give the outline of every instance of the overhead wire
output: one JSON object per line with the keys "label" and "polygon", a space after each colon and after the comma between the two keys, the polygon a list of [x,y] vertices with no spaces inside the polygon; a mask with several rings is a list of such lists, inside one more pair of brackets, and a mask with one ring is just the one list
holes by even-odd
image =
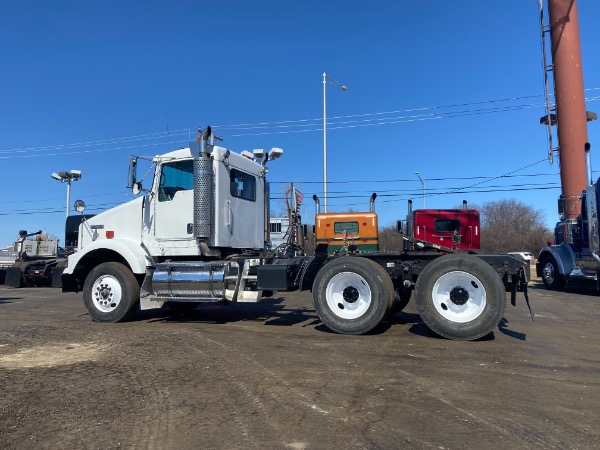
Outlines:
{"label": "overhead wire", "polygon": [[[340,116],[333,116],[329,118],[330,130],[412,122],[438,119],[512,111],[543,106],[543,103],[537,104],[512,105],[484,109],[461,111],[452,111],[435,114],[369,119],[362,121],[344,120],[362,117],[370,117],[411,112],[438,111],[445,109],[486,104],[490,104],[541,97],[537,95],[531,95],[499,99],[434,106]],[[47,151],[56,151],[52,153],[46,153],[42,156],[57,156],[128,149],[132,148],[164,145],[169,144],[164,142],[125,147],[107,148],[73,152],[61,152],[66,150],[125,143],[174,136],[183,136],[187,134],[189,139],[196,131],[195,127],[181,129],[99,140],[75,143],[5,149],[0,149],[0,155],[10,154],[10,156],[0,156],[1,160],[16,157],[30,157],[30,155],[15,155],[15,153],[35,153]],[[322,118],[281,121],[215,125],[215,129],[229,130],[264,129],[277,130],[281,127],[314,127],[309,129],[300,129],[280,131],[269,131],[258,133],[242,133],[229,135],[232,137],[296,133],[315,131],[322,131],[320,123],[308,124],[308,122],[320,122]],[[600,96],[587,97],[585,101],[594,101],[599,100]],[[585,91],[596,91],[600,88],[589,88]]]}
{"label": "overhead wire", "polygon": [[[356,120],[337,121],[335,120],[377,116],[409,112],[431,111],[457,107],[496,103],[540,97],[535,95],[492,100],[428,107],[331,117],[329,129],[339,129],[427,120],[502,112],[539,107],[539,104],[512,105],[499,107],[460,111],[451,111],[434,115],[418,115],[399,117]],[[177,130],[145,134],[77,143],[52,145],[37,147],[30,147],[0,150],[0,155],[10,154],[10,156],[0,156],[0,159],[41,156],[32,154],[22,155],[17,155],[13,153],[38,152],[66,149],[66,150],[146,140],[169,136],[182,136],[186,134],[191,138],[192,128],[186,128]],[[269,122],[261,122],[253,124],[218,125],[214,127],[221,129],[256,129],[267,124],[271,128],[292,127],[284,124],[297,124],[294,126],[311,126],[304,123],[323,119],[322,118]],[[69,152],[46,153],[42,156],[59,156],[130,149],[166,145],[165,141],[139,145],[75,151]],[[429,195],[444,195],[463,192],[476,186],[499,178],[517,176],[541,176],[545,174],[523,175],[508,175],[525,168],[521,168],[507,174],[491,178],[467,187],[446,189],[455,189],[450,192],[436,192]],[[271,134],[282,134],[295,132],[320,131],[319,127],[308,130],[299,130],[277,131],[253,134],[235,134],[231,137],[254,135]],[[364,182],[380,183],[398,181],[414,181],[412,180],[373,180]],[[586,97],[587,101],[599,100],[600,96]],[[458,179],[462,178],[449,178],[429,179],[432,181]],[[600,90],[600,88],[589,88],[585,91]],[[525,167],[526,168],[544,161],[544,159]],[[487,178],[485,177],[468,177],[468,179]],[[527,190],[518,188],[511,188],[515,190]],[[322,183],[320,181],[304,183]],[[328,182],[332,184],[344,182]],[[1,216],[8,213],[0,213]],[[36,202],[33,200],[25,202]],[[534,190],[539,188],[530,188]]]}
{"label": "overhead wire", "polygon": [[[493,186],[483,189],[463,189],[459,190],[434,193],[430,193],[431,196],[436,195],[445,195],[477,193],[491,193],[504,192],[527,191],[553,190],[561,188],[559,184],[536,186]],[[42,208],[4,211],[0,212],[0,216],[12,216],[57,213],[64,213],[64,208],[54,207]],[[381,200],[377,203],[393,203],[420,195],[420,191],[416,188],[415,190],[401,193],[378,193],[378,198],[388,198],[385,200]],[[106,209],[119,205],[121,203],[105,203],[107,204],[89,205],[87,211],[90,212],[100,212]],[[331,199],[347,199],[362,198],[367,199],[368,196],[363,195],[334,195],[327,197]],[[366,205],[366,202],[345,204],[332,204],[331,207],[337,209],[350,206]],[[271,201],[280,201],[285,200],[285,197],[271,197]],[[311,193],[305,194],[310,195]]]}

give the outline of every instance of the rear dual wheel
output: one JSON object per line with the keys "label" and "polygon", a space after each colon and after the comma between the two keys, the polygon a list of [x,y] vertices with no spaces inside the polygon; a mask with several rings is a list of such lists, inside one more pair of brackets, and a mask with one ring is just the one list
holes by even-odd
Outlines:
{"label": "rear dual wheel", "polygon": [[332,260],[322,267],[314,281],[313,288],[313,299],[316,311],[324,324],[333,331],[344,334],[364,334],[376,327],[389,313],[395,294],[393,284],[389,275],[380,265],[368,259],[360,257],[343,257]]}
{"label": "rear dual wheel", "polygon": [[446,255],[429,262],[418,277],[416,289],[416,305],[422,319],[426,325],[438,334],[449,339],[472,340],[485,336],[497,326],[503,317],[506,305],[505,288],[498,274],[484,261],[474,256],[456,255]]}

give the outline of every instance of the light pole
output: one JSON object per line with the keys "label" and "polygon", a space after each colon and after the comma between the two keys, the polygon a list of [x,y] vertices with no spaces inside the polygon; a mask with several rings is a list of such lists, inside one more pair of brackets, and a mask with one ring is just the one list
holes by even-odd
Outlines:
{"label": "light pole", "polygon": [[427,208],[426,207],[426,199],[425,188],[425,184],[423,180],[420,176],[418,172],[415,172],[415,173],[419,179],[422,185],[423,193],[423,209]]}
{"label": "light pole", "polygon": [[327,193],[327,148],[326,125],[326,84],[333,84],[340,87],[342,91],[347,92],[348,88],[330,77],[324,72],[323,75],[323,183],[324,205],[324,212],[327,213],[328,211],[327,204],[328,206]]}
{"label": "light pole", "polygon": [[70,213],[70,198],[71,182],[78,181],[82,177],[81,171],[77,170],[71,170],[71,172],[65,172],[65,171],[57,173],[52,173],[50,177],[62,183],[67,183],[67,189],[66,212],[66,217],[69,217]]}

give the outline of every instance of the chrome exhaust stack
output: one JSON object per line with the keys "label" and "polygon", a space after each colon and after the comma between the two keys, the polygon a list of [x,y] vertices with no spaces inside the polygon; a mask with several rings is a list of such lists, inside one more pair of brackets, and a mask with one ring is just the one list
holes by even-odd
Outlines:
{"label": "chrome exhaust stack", "polygon": [[320,212],[320,204],[319,199],[316,194],[312,197],[315,203],[315,215],[319,214]]}
{"label": "chrome exhaust stack", "polygon": [[375,212],[375,208],[374,203],[375,205],[375,199],[377,198],[377,194],[375,193],[373,193],[370,198],[370,212]]}
{"label": "chrome exhaust stack", "polygon": [[587,180],[586,183],[586,187],[589,186],[593,185],[592,173],[591,152],[591,147],[590,143],[585,143],[584,149],[585,155],[586,176]]}
{"label": "chrome exhaust stack", "polygon": [[201,254],[205,256],[218,257],[220,253],[214,251],[208,247],[208,241],[212,235],[213,225],[214,207],[213,203],[214,195],[214,181],[213,161],[210,155],[213,151],[215,135],[209,125],[204,131],[200,130],[201,134],[198,140],[190,142],[190,151],[197,154],[194,158],[194,187],[193,204],[194,212],[193,235],[197,242]]}

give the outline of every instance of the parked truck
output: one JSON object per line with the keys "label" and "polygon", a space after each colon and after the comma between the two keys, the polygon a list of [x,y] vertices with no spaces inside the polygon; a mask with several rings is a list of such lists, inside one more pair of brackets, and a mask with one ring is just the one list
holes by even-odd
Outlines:
{"label": "parked truck", "polygon": [[0,250],[0,284],[4,284],[5,280],[6,272],[9,267],[13,266],[16,261],[18,257],[18,252],[11,247],[4,249]]}
{"label": "parked truck", "polygon": [[480,218],[479,211],[467,208],[467,202],[463,200],[463,207],[459,209],[412,209],[412,201],[408,200],[408,212],[404,231],[410,236],[421,241],[425,241],[442,246],[468,251],[480,251]]}
{"label": "parked truck", "polygon": [[54,239],[49,239],[43,235],[41,230],[33,233],[29,233],[25,230],[19,232],[19,239],[14,243],[13,250],[17,256],[12,265],[6,268],[5,285],[12,287],[21,287],[25,285],[32,286],[48,286],[52,284],[52,271],[59,261],[63,260],[62,249],[58,244],[58,240]]}
{"label": "parked truck", "polygon": [[599,231],[600,219],[599,215],[600,185],[600,178],[596,183],[592,183],[592,176],[590,152],[590,143],[585,145],[586,164],[588,185],[578,198],[581,202],[581,213],[574,219],[564,218],[566,211],[566,202],[564,195],[560,195],[558,202],[558,212],[563,218],[556,225],[554,232],[554,243],[541,248],[536,265],[537,276],[541,277],[546,288],[552,290],[561,290],[566,284],[581,281],[593,282],[596,288],[600,290],[600,242]]}
{"label": "parked truck", "polygon": [[341,251],[346,252],[350,249],[355,252],[375,252],[379,251],[378,217],[375,211],[374,204],[377,194],[373,193],[370,198],[370,212],[325,212],[321,213],[319,208],[320,202],[317,196],[313,194],[313,198],[316,207],[316,211],[314,232],[315,236],[315,245],[327,244],[329,254],[335,254]]}
{"label": "parked truck", "polygon": [[[548,128],[549,157],[552,162],[556,151],[560,160],[561,192],[558,204],[560,219],[554,229],[554,243],[541,248],[536,266],[537,275],[541,277],[546,288],[554,290],[562,289],[566,284],[582,281],[592,282],[600,290],[600,269],[599,202],[600,194],[599,181],[593,183],[590,147],[586,123],[597,119],[597,113],[586,111],[582,57],[576,1],[547,0],[550,20],[551,49],[552,63],[544,62],[546,73],[546,115],[539,120]],[[551,70],[554,82],[555,105],[549,103],[548,74]],[[558,148],[552,145],[552,128],[557,125]],[[542,28],[542,38],[544,43],[545,32]]]}
{"label": "parked truck", "polygon": [[213,131],[208,127],[186,148],[155,157],[155,176],[150,186],[143,186],[135,174],[139,157],[130,158],[129,186],[134,194],[144,192],[143,196],[87,219],[80,226],[76,253],[70,255],[62,277],[62,291],[83,291],[83,301],[92,319],[99,322],[118,322],[131,316],[139,305],[143,309],[159,308],[166,304],[176,309],[190,308],[199,303],[223,303],[256,302],[276,291],[311,290],[315,309],[324,324],[337,333],[362,334],[370,331],[389,315],[397,290],[415,290],[417,308],[423,321],[433,330],[446,338],[468,340],[480,338],[495,328],[503,317],[506,303],[505,283],[526,283],[522,261],[508,255],[472,255],[428,245],[416,250],[399,249],[394,253],[341,253],[330,255],[325,244],[319,245],[314,255],[278,257],[269,252],[269,186],[266,180],[267,162],[281,156],[283,151],[274,147],[270,152],[255,151],[252,159],[216,145]]}

